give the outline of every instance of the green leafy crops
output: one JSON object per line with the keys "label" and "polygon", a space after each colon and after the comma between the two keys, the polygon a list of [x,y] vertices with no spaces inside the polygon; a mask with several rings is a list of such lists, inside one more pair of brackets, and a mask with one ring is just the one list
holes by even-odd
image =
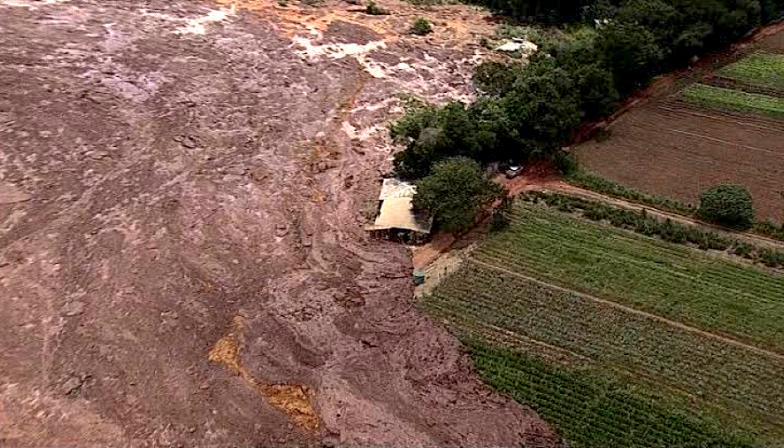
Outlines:
{"label": "green leafy crops", "polygon": [[697,250],[667,243],[591,222],[540,205],[517,202],[510,225],[476,249],[463,266],[423,299],[423,306],[468,344],[477,367],[489,383],[541,413],[576,447],[720,447],[749,446],[749,440],[767,447],[784,438],[784,357],[740,341],[781,351],[784,326],[784,279],[780,275],[707,255]]}
{"label": "green leafy crops", "polygon": [[784,352],[784,276],[705,254],[688,247],[675,245],[610,227],[587,222],[540,205],[517,203],[513,213],[514,221],[507,231],[496,234],[474,254],[476,259],[566,287],[632,306],[708,330],[730,335],[743,340]]}
{"label": "green leafy crops", "polygon": [[696,403],[698,408],[728,420],[734,418],[762,433],[784,428],[784,360],[713,337],[536,282],[469,260],[466,266],[437,288],[434,294],[425,300],[425,305],[434,315],[451,324],[456,332],[465,339],[481,337],[486,340],[502,342],[537,353],[541,350],[549,357],[560,355],[572,362],[584,363],[613,373],[619,378],[634,378],[653,391],[658,391],[680,401]]}
{"label": "green leafy crops", "polygon": [[784,55],[771,54],[765,53],[755,53],[735,63],[728,65],[717,72],[719,75],[749,84],[755,86],[784,90]]}
{"label": "green leafy crops", "polygon": [[668,409],[642,397],[630,389],[617,382],[605,380],[544,362],[536,358],[505,350],[494,349],[478,344],[470,344],[471,355],[479,372],[488,383],[519,401],[531,405],[546,420],[557,423],[560,432],[574,447],[622,447],[626,448],[641,447],[681,448],[686,447],[748,447],[752,444],[717,430],[716,426],[674,410]]}
{"label": "green leafy crops", "polygon": [[784,99],[761,94],[752,93],[701,84],[692,84],[683,90],[683,97],[688,101],[705,107],[743,112],[755,113],[770,116],[776,118],[784,118]]}

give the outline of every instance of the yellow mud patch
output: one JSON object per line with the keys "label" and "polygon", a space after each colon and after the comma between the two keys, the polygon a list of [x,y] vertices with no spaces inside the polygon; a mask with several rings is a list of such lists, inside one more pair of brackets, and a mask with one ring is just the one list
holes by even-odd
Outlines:
{"label": "yellow mud patch", "polygon": [[223,365],[234,374],[240,376],[247,385],[261,395],[269,404],[283,412],[296,424],[310,431],[316,431],[320,426],[320,420],[313,406],[310,389],[306,386],[293,384],[268,384],[256,378],[242,365],[241,356],[241,349],[244,342],[243,336],[245,328],[245,320],[238,316],[233,319],[231,331],[215,343],[208,356],[209,361],[215,363]]}
{"label": "yellow mud patch", "polygon": [[306,34],[317,34],[325,31],[332,22],[339,21],[360,25],[377,33],[388,43],[404,38],[409,38],[407,30],[415,18],[423,17],[435,23],[437,32],[428,37],[429,41],[437,44],[447,41],[452,45],[464,43],[476,44],[481,36],[494,36],[494,24],[488,20],[489,14],[467,5],[444,5],[422,8],[400,0],[382,0],[376,1],[380,6],[390,10],[393,14],[381,16],[370,16],[364,13],[362,5],[347,5],[343,3],[333,3],[327,0],[320,7],[311,7],[301,6],[297,0],[289,0],[287,6],[280,6],[276,0],[215,0],[221,5],[255,12],[268,18],[289,37]]}

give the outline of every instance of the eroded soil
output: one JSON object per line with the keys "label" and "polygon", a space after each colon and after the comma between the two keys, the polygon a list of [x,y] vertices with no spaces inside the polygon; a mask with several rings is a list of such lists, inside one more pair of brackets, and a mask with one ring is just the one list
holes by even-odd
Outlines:
{"label": "eroded soil", "polygon": [[[555,446],[558,437],[534,414],[480,384],[454,339],[414,309],[410,258],[403,247],[366,238],[361,209],[376,196],[380,171],[388,170],[392,150],[384,125],[401,110],[400,92],[435,100],[472,95],[468,84],[472,65],[483,56],[476,33],[491,32],[491,23],[468,7],[449,7],[421,12],[401,3],[381,3],[402,13],[378,18],[364,15],[348,3],[331,3],[315,8],[266,2],[0,0],[0,322],[0,445],[4,447],[233,446],[330,443],[423,446]],[[441,17],[433,37],[407,37],[403,31],[415,14]]]}

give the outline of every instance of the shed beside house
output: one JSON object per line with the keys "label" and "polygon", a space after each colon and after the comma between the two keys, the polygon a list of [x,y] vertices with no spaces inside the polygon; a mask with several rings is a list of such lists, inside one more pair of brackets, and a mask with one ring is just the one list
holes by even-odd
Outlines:
{"label": "shed beside house", "polygon": [[379,202],[378,213],[373,223],[364,228],[369,231],[391,239],[395,239],[410,243],[422,242],[428,238],[432,227],[433,219],[429,214],[415,211],[412,202],[416,192],[416,187],[412,184],[393,178],[388,178],[383,181],[381,190],[378,198]]}

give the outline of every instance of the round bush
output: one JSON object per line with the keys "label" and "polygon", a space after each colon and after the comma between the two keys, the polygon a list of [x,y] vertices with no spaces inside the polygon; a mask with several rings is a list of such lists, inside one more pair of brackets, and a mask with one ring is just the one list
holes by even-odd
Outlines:
{"label": "round bush", "polygon": [[721,185],[710,188],[703,192],[700,198],[700,206],[698,210],[699,217],[703,219],[727,226],[742,229],[746,229],[752,226],[754,218],[753,204],[751,195],[744,187],[736,185]]}

